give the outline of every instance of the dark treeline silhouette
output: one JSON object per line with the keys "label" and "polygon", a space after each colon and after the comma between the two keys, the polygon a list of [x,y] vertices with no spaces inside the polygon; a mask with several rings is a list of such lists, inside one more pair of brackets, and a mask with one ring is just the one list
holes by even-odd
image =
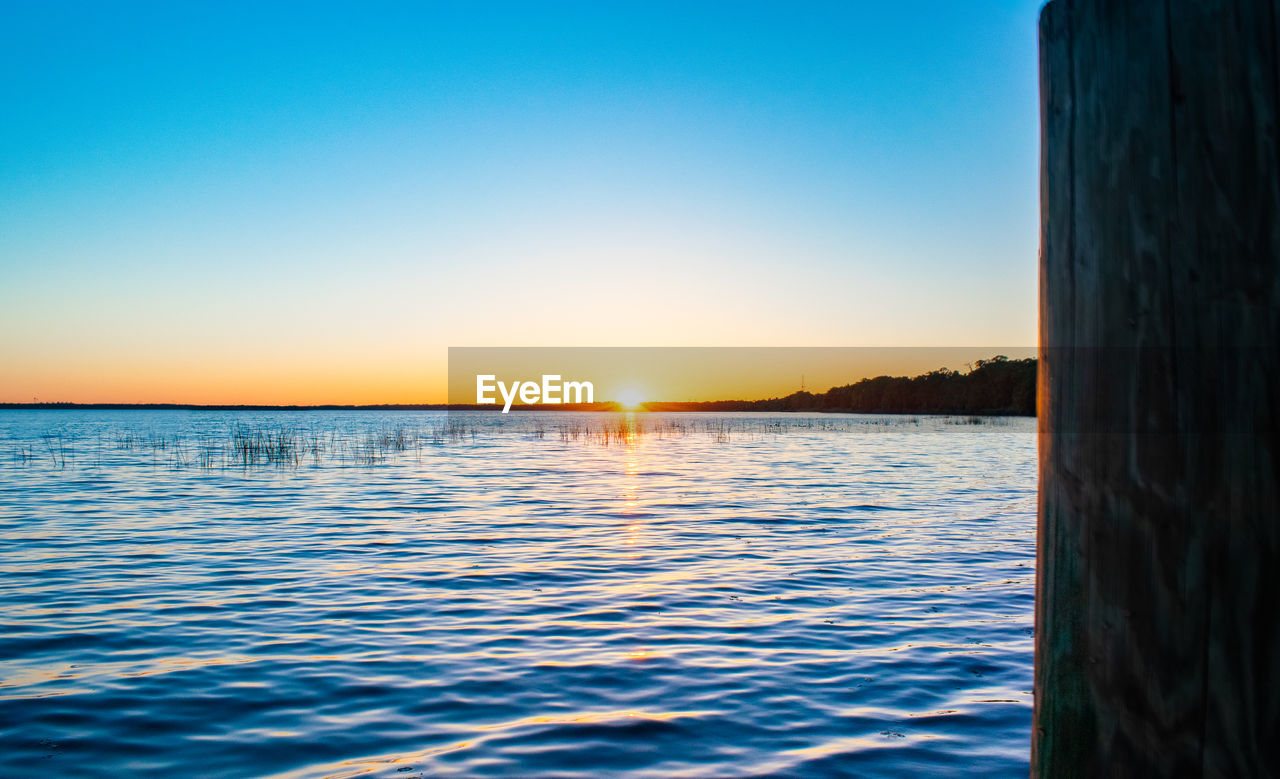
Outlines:
{"label": "dark treeline silhouette", "polygon": [[649,411],[810,411],[879,413],[1035,415],[1037,362],[1034,358],[1011,360],[1001,354],[990,359],[977,361],[972,371],[965,373],[942,368],[914,377],[880,376],[833,388],[824,393],[797,392],[785,397],[753,401],[723,401],[644,404]]}

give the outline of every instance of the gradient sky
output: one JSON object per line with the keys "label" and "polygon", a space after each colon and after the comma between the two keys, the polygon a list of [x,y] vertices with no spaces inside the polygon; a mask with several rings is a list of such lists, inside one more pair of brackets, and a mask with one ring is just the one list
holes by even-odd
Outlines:
{"label": "gradient sky", "polygon": [[1038,128],[1035,2],[619,3],[81,4],[7,1],[0,15],[0,400],[235,403],[432,402],[444,399],[447,346],[665,345],[772,346],[1035,344]]}

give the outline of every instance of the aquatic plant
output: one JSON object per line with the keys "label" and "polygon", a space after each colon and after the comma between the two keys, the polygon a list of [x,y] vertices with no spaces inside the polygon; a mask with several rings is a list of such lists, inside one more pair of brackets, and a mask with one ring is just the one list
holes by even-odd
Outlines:
{"label": "aquatic plant", "polygon": [[622,413],[494,415],[474,414],[396,421],[373,427],[314,426],[233,421],[222,428],[204,428],[194,435],[123,427],[97,432],[80,440],[67,431],[50,431],[39,437],[37,446],[20,445],[12,450],[12,460],[23,465],[43,460],[60,469],[75,461],[84,466],[104,466],[139,453],[156,465],[179,469],[338,467],[374,467],[406,458],[422,459],[424,452],[490,440],[517,437],[544,445],[633,446],[646,439],[659,441],[698,437],[726,446],[754,442],[767,442],[783,436],[897,431],[932,426],[1003,426],[1016,424],[1015,418],[974,416],[931,417],[883,415],[758,415]]}

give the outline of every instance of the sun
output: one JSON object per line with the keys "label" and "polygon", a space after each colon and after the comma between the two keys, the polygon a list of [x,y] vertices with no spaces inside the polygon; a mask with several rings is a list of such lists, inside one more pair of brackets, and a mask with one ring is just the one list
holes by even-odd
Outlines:
{"label": "sun", "polygon": [[638,410],[643,402],[643,396],[641,392],[634,388],[626,388],[618,393],[617,401],[625,410]]}

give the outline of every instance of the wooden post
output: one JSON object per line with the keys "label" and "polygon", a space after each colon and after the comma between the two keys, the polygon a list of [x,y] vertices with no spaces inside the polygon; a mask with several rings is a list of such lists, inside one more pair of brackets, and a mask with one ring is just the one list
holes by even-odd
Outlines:
{"label": "wooden post", "polygon": [[1033,774],[1039,776],[1280,776],[1280,359],[1280,211],[1277,42],[1280,18],[1276,0],[1052,0],[1041,14],[1042,166],[1040,485]]}

